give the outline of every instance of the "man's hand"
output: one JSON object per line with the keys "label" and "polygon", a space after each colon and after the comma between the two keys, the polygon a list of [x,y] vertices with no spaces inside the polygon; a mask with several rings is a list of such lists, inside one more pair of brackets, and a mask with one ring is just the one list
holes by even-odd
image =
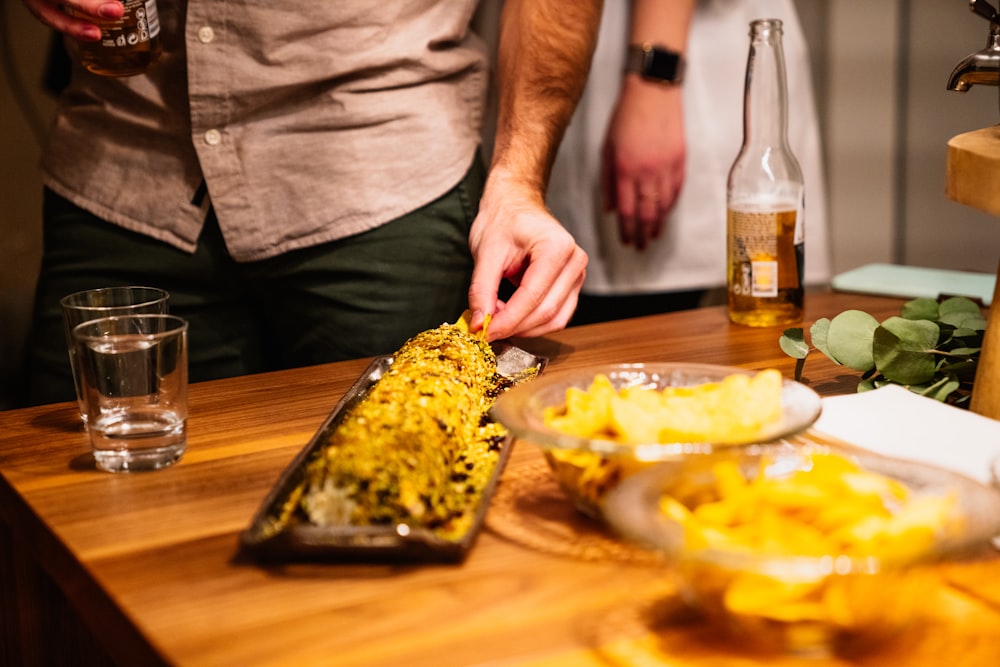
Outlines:
{"label": "man's hand", "polygon": [[123,3],[112,0],[73,0],[69,2],[61,2],[57,0],[23,0],[26,7],[41,23],[69,36],[82,41],[98,41],[101,37],[101,28],[88,18],[111,20],[122,18],[124,11]]}
{"label": "man's hand", "polygon": [[[549,213],[543,204],[550,170],[559,144],[587,79],[601,13],[601,0],[505,0],[502,12],[497,64],[498,96],[497,128],[492,162],[479,212],[470,232],[470,246],[475,263],[469,295],[473,331],[480,328],[486,315],[493,315],[487,332],[491,340],[515,335],[538,336],[566,327],[576,307],[577,297],[585,276],[586,255],[571,236]],[[504,277],[517,287],[507,303],[500,302],[498,291]]]}
{"label": "man's hand", "polygon": [[[475,263],[468,301],[473,312],[472,330],[480,329],[486,313],[494,313],[488,328],[489,339],[494,340],[514,336],[539,336],[564,328],[572,316],[577,304],[577,295],[584,281],[587,256],[561,224],[551,216],[538,198],[536,189],[519,185],[513,180],[494,171],[489,180],[470,234],[470,245]],[[497,296],[502,277],[509,280],[517,287],[507,304],[497,300]]]}

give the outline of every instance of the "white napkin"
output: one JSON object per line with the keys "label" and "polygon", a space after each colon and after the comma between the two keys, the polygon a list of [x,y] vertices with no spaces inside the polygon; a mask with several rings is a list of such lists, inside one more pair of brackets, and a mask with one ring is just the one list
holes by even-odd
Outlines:
{"label": "white napkin", "polygon": [[863,393],[823,398],[823,412],[813,426],[816,431],[884,455],[926,462],[959,472],[987,484],[995,483],[991,469],[1000,456],[1000,422],[914,393],[898,386],[890,385]]}

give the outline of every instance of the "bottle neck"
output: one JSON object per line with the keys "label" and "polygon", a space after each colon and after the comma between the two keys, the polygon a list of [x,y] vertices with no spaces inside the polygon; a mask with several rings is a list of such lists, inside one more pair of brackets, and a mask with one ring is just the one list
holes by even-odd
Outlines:
{"label": "bottle neck", "polygon": [[744,146],[758,146],[785,147],[787,143],[787,90],[785,66],[782,44],[782,30],[781,21],[776,19],[755,20],[751,25],[751,42],[746,72],[744,106]]}

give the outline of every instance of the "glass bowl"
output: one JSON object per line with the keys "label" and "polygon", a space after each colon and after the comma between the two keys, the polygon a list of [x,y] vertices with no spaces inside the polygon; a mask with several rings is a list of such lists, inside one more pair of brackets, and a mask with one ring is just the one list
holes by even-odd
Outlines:
{"label": "glass bowl", "polygon": [[[871,650],[907,627],[940,580],[932,564],[988,555],[991,538],[1000,532],[1000,490],[948,470],[913,461],[893,459],[854,449],[808,444],[751,445],[702,457],[661,463],[628,478],[606,497],[603,516],[621,536],[664,554],[683,600],[743,646],[763,651],[827,657],[849,657]],[[780,549],[714,540],[702,542],[685,534],[684,522],[661,504],[665,495],[679,500],[693,510],[710,499],[719,461],[734,462],[747,478],[783,479],[796,471],[810,468],[815,453],[838,454],[858,464],[861,469],[903,484],[912,498],[936,499],[949,495],[954,501],[943,512],[921,515],[934,530],[923,533],[920,540],[906,542],[894,534],[878,548],[823,552],[812,543],[792,547],[785,541]]]}
{"label": "glass bowl", "polygon": [[[606,375],[616,389],[639,386],[661,389],[668,387],[685,387],[720,381],[733,374],[754,375],[756,371],[727,366],[689,363],[633,363],[597,365],[573,370],[550,372],[507,391],[498,398],[492,409],[492,417],[506,427],[516,438],[542,448],[558,484],[579,510],[594,518],[601,519],[601,501],[605,494],[623,479],[655,462],[708,453],[720,447],[747,444],[738,440],[725,443],[699,442],[644,443],[630,444],[609,440],[581,437],[561,432],[546,425],[544,419],[545,409],[565,405],[567,391],[571,386],[586,391],[598,374]],[[821,400],[817,393],[800,383],[785,379],[782,384],[782,418],[767,426],[753,438],[752,442],[767,442],[789,436],[808,428],[821,414]]]}

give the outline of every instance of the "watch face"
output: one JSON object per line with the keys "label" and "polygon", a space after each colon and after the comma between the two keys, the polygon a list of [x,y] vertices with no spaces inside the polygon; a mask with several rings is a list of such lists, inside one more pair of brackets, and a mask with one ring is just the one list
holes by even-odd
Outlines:
{"label": "watch face", "polygon": [[680,58],[678,54],[654,48],[647,52],[645,67],[645,75],[649,77],[666,81],[676,81],[680,78],[679,66]]}
{"label": "watch face", "polygon": [[674,51],[647,43],[641,45],[635,44],[629,45],[627,53],[626,67],[627,71],[636,73],[647,79],[668,83],[678,84],[682,81],[684,72],[684,60],[682,55]]}

